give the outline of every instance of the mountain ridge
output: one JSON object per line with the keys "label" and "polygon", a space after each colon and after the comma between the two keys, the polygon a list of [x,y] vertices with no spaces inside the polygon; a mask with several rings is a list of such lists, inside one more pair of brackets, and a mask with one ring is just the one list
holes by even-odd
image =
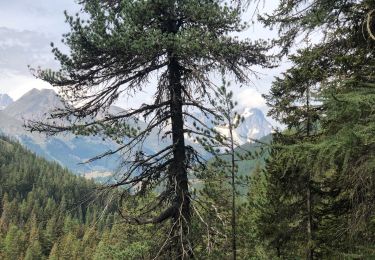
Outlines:
{"label": "mountain ridge", "polygon": [[[39,90],[33,89],[11,104],[5,109],[0,112],[0,132],[16,139],[29,149],[46,159],[56,161],[79,175],[86,175],[91,176],[101,172],[106,174],[117,171],[121,155],[116,155],[86,164],[81,163],[109,150],[115,150],[119,145],[112,141],[99,136],[75,136],[71,134],[60,135],[47,138],[45,135],[33,132],[32,134],[23,127],[25,121],[32,119],[35,120],[46,118],[46,113],[50,112],[54,107],[60,108],[64,105],[61,100],[53,90],[49,89]],[[243,124],[240,129],[241,133],[245,135],[245,139],[241,137],[240,144],[246,143],[246,138],[250,136],[255,138],[259,137],[251,135],[255,129],[262,128],[262,124],[269,124],[260,110],[254,109],[246,109],[241,113],[245,113],[246,117]],[[146,152],[151,153],[166,145],[165,140],[164,142],[158,138],[158,132],[156,129],[147,139],[143,148]],[[106,113],[117,114],[121,113],[125,110],[119,107],[113,106]],[[204,153],[201,147],[197,146],[193,141],[187,139],[187,145],[195,146],[200,152]],[[269,134],[270,128],[263,131],[257,131],[261,134],[265,132]],[[142,128],[147,124],[140,121],[139,124]],[[252,125],[251,122],[257,122],[256,126]],[[185,122],[189,125],[193,122]]]}
{"label": "mountain ridge", "polygon": [[20,119],[38,119],[35,117],[41,117],[45,114],[49,112],[54,108],[62,108],[62,102],[54,90],[50,89],[44,89],[40,90],[33,88],[11,104],[4,109],[5,113],[15,118]]}

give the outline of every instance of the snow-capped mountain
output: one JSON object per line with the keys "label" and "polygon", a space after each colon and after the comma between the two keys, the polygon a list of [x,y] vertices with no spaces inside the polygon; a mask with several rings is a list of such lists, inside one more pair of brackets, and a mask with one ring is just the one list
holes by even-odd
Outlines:
{"label": "snow-capped mountain", "polygon": [[[259,139],[270,134],[272,130],[272,126],[266,119],[263,113],[260,109],[254,108],[244,108],[238,111],[239,114],[243,119],[238,126],[234,131],[234,137],[236,145],[242,145],[248,142],[253,142],[254,139]],[[194,117],[204,124],[210,128],[214,128],[225,136],[229,136],[229,129],[225,126],[215,126],[212,122],[212,118],[208,115],[206,116],[202,114],[198,113],[193,113]],[[202,125],[196,122],[198,121],[192,118],[188,118],[186,124],[187,126],[191,127],[195,121],[198,126]]]}
{"label": "snow-capped mountain", "polygon": [[262,111],[256,108],[246,108],[242,111],[241,116],[244,120],[236,129],[236,133],[238,137],[240,144],[243,144],[247,142],[252,142],[253,139],[260,139],[260,138],[270,134],[272,130],[272,126],[266,119]]}
{"label": "snow-capped mountain", "polygon": [[[264,115],[261,110],[254,108],[245,108],[239,113],[243,120],[239,124],[237,128],[235,129],[233,134],[235,143],[237,146],[242,145],[249,142],[251,143],[255,139],[259,139],[270,134],[272,130],[272,126],[266,119]],[[221,126],[219,127],[215,127],[219,132],[226,136],[229,136],[229,129],[225,126]]]}
{"label": "snow-capped mountain", "polygon": [[9,106],[9,105],[13,103],[13,100],[9,95],[5,94],[0,94],[0,110],[2,110]]}

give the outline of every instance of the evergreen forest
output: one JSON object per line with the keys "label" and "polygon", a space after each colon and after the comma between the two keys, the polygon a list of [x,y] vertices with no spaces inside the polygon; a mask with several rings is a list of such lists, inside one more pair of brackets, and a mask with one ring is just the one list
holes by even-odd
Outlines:
{"label": "evergreen forest", "polygon": [[[115,178],[107,183],[99,183],[76,176],[56,163],[47,161],[33,154],[8,137],[0,137],[0,259],[309,259],[375,259],[375,0],[278,0],[272,12],[261,12],[262,1],[180,0],[80,0],[82,15],[65,15],[71,31],[64,35],[62,41],[70,51],[66,53],[51,43],[52,52],[62,68],[56,70],[45,68],[31,69],[35,76],[55,87],[64,104],[41,120],[24,122],[27,130],[50,135],[71,134],[85,136],[95,135],[115,142],[119,147],[87,160],[92,161],[114,154],[120,154],[122,159]],[[268,93],[263,95],[269,109],[268,115],[281,125],[269,136],[237,146],[234,131],[243,119],[238,113],[232,85],[248,86],[257,75],[257,68],[272,69],[286,63],[290,65],[274,79]],[[110,107],[123,95],[133,98],[154,84],[152,99],[116,114],[108,113]],[[250,28],[253,19],[278,35],[273,39],[244,39],[235,35]],[[145,151],[141,147],[155,131],[166,144],[153,151]],[[195,145],[199,145],[210,156],[206,157]],[[146,124],[141,128],[136,125],[142,119]],[[210,119],[209,124],[196,114]],[[228,129],[225,135],[217,129]]]}

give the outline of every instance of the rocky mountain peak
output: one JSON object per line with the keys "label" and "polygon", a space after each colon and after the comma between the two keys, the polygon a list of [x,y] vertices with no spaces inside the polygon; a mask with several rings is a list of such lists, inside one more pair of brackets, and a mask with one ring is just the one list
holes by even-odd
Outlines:
{"label": "rocky mountain peak", "polygon": [[267,135],[271,133],[272,129],[272,125],[267,121],[263,113],[260,109],[254,108],[244,108],[243,112],[240,113],[244,120],[238,127],[236,130],[238,137],[240,145],[247,142],[252,142],[252,139],[258,139]]}
{"label": "rocky mountain peak", "polygon": [[[267,120],[261,110],[256,108],[247,107],[238,111],[243,120],[234,131],[234,138],[237,145],[242,145],[248,142],[253,142],[254,139],[259,139],[270,134],[272,130],[272,126]],[[223,134],[229,136],[229,130],[224,126],[215,128]]]}
{"label": "rocky mountain peak", "polygon": [[7,107],[4,111],[7,114],[15,118],[20,119],[25,119],[38,118],[42,116],[46,113],[56,108],[61,108],[63,105],[61,100],[54,90],[50,89],[46,89],[40,90],[34,88],[25,94],[20,98]]}

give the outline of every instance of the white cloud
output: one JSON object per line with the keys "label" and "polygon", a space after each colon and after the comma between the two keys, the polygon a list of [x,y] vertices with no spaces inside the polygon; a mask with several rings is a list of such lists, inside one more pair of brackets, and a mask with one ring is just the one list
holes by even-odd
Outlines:
{"label": "white cloud", "polygon": [[257,108],[266,111],[266,104],[264,98],[263,98],[261,93],[254,87],[248,87],[246,88],[241,88],[234,97],[238,102],[239,106],[242,107]]}
{"label": "white cloud", "polygon": [[40,89],[47,88],[53,88],[51,85],[39,79],[37,79],[31,76],[27,76],[20,74],[15,74],[9,71],[2,71],[0,74],[0,93],[8,93],[15,101],[19,98],[24,94],[34,88]]}
{"label": "white cloud", "polygon": [[52,37],[46,35],[38,32],[25,30],[21,31],[4,27],[0,27],[0,73],[11,70],[22,75],[29,75],[28,65],[35,67],[40,66],[53,68],[57,68],[58,66],[52,55],[49,43],[52,41]]}

